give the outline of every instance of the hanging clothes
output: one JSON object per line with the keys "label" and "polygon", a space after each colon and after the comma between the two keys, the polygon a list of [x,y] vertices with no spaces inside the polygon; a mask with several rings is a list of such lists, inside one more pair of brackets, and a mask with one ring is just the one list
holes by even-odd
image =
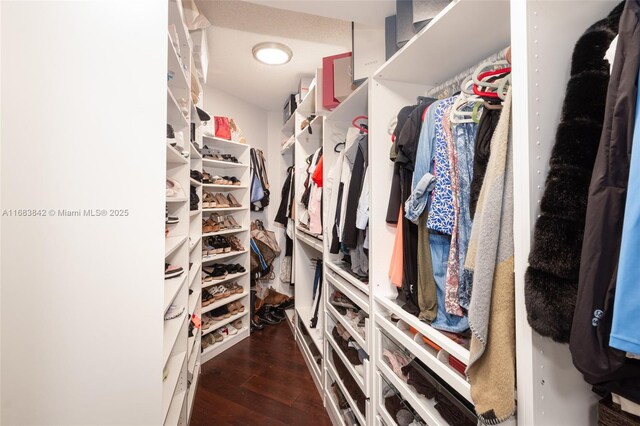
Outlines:
{"label": "hanging clothes", "polygon": [[357,209],[364,182],[364,175],[368,161],[368,138],[366,134],[359,137],[357,144],[357,149],[353,164],[348,194],[347,194],[345,210],[345,218],[342,241],[347,248],[357,248],[359,231],[356,225]]}
{"label": "hanging clothes", "polygon": [[613,68],[608,88],[603,130],[590,184],[580,268],[578,292],[570,339],[570,347],[574,364],[583,374],[585,380],[597,389],[613,392],[636,403],[640,403],[640,363],[626,357],[626,352],[609,347],[613,305],[616,289],[616,275],[619,257],[633,137],[636,104],[638,71],[640,67],[640,18],[640,1],[626,1],[620,20],[618,40]]}
{"label": "hanging clothes", "polygon": [[473,219],[475,214],[477,204],[480,192],[484,179],[490,155],[490,150],[491,140],[501,114],[501,110],[489,109],[485,109],[479,121],[474,153],[473,177],[471,183],[470,208],[471,219]]}
{"label": "hanging clothes", "polygon": [[[550,167],[540,205],[540,215],[536,221],[527,271],[525,275],[525,299],[528,322],[535,331],[558,342],[568,344],[575,307],[589,186],[602,131],[610,69],[605,53],[616,36],[623,7],[621,2],[607,17],[590,26],[578,40],[573,51],[570,78],[567,84],[561,115],[549,163]],[[583,94],[588,94],[590,102],[583,102]],[[597,38],[602,42],[592,43]]]}

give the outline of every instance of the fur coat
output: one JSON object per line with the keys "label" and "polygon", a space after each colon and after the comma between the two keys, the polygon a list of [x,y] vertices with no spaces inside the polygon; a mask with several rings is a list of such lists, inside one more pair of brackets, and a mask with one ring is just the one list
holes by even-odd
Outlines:
{"label": "fur coat", "polygon": [[574,48],[570,74],[561,115],[550,160],[550,168],[540,206],[540,216],[536,223],[528,267],[525,277],[525,297],[529,325],[540,334],[562,343],[568,343],[576,301],[579,271],[589,185],[599,144],[603,123],[607,90],[610,72],[610,64],[604,57],[618,30],[618,26],[624,3],[623,1],[605,18],[592,25],[580,38]]}

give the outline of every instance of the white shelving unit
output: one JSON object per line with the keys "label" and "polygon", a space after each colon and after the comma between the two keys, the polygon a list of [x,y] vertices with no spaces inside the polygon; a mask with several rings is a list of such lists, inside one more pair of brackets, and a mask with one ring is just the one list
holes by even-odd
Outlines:
{"label": "white shelving unit", "polygon": [[214,322],[213,326],[202,332],[203,338],[210,339],[213,332],[226,326],[231,330],[231,323],[241,319],[243,327],[234,335],[225,336],[223,341],[213,343],[202,349],[202,361],[206,362],[249,336],[250,282],[249,272],[250,266],[249,259],[250,241],[250,215],[249,211],[250,203],[250,145],[238,143],[228,140],[202,135],[202,146],[215,150],[223,154],[230,154],[238,159],[238,163],[216,160],[205,157],[201,159],[203,170],[214,176],[234,176],[241,181],[241,185],[227,185],[205,184],[201,186],[203,192],[220,193],[224,196],[231,193],[242,206],[236,207],[203,208],[203,219],[207,220],[211,215],[232,216],[241,228],[232,228],[201,234],[202,247],[211,238],[236,236],[243,246],[244,250],[212,255],[206,255],[198,253],[204,268],[210,267],[214,264],[219,263],[240,264],[245,268],[245,272],[227,275],[223,280],[202,281],[202,287],[203,291],[225,283],[236,282],[242,286],[244,290],[242,294],[235,294],[208,305],[202,309],[202,315],[208,314],[213,310],[229,304],[238,301],[245,307],[244,311],[223,320]]}

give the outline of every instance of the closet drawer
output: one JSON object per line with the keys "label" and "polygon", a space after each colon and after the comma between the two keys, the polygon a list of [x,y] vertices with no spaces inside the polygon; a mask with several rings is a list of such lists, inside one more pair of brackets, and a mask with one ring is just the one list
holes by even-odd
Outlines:
{"label": "closet drawer", "polygon": [[[348,331],[361,348],[368,352],[370,350],[367,344],[368,341],[367,336],[369,328],[369,315],[361,307],[358,303],[349,297],[339,287],[335,286],[330,282],[327,287],[328,301],[326,308],[327,312],[334,318],[334,322],[338,320]],[[348,299],[346,304],[351,304],[357,309],[353,309],[333,303],[335,291],[339,292]],[[364,317],[364,325],[362,328],[360,319],[356,320],[356,315],[359,317]],[[362,311],[365,314],[356,314]],[[341,311],[347,311],[343,315]]]}
{"label": "closet drawer", "polygon": [[334,366],[331,362],[325,363],[327,375],[328,391],[331,391],[331,385],[328,383],[335,383],[344,397],[354,415],[357,422],[360,426],[367,426],[365,415],[369,411],[370,400],[366,399],[364,402],[364,414],[359,408],[353,395],[348,391],[346,386],[341,379]]}
{"label": "closet drawer", "polygon": [[326,263],[327,268],[325,269],[327,277],[337,281],[339,285],[349,287],[355,291],[359,291],[360,295],[352,297],[358,297],[362,299],[359,305],[369,313],[369,284],[361,281],[338,265],[333,262],[328,260]]}
{"label": "closet drawer", "polygon": [[[367,313],[370,313],[369,300],[368,294],[363,293],[360,288],[356,287],[350,282],[344,279],[345,278],[329,267],[327,267],[325,276],[328,282],[347,297],[350,299],[363,310]],[[329,262],[326,266],[330,266]]]}
{"label": "closet drawer", "polygon": [[424,342],[420,333],[412,333],[408,324],[401,320],[394,323],[387,317],[378,312],[375,317],[377,326],[422,362],[453,389],[471,403],[470,386],[466,379],[466,377],[450,364],[448,360],[448,353],[442,350],[438,351],[433,347]]}
{"label": "closet drawer", "polygon": [[[426,423],[409,402],[405,400],[394,384],[389,380],[379,371],[376,375],[376,380],[378,380],[378,389],[380,393],[378,400],[378,405],[377,410],[381,423],[388,426],[397,426],[399,423],[396,419],[397,412],[402,409],[407,411],[412,417],[413,424],[425,426],[443,426],[448,424],[444,424],[433,422]],[[389,410],[396,412],[391,413]]]}
{"label": "closet drawer", "polygon": [[343,351],[344,344],[339,344],[339,338],[334,335],[334,327],[337,325],[333,318],[329,317],[327,323],[327,329],[325,335],[325,339],[327,342],[327,348],[325,352],[328,362],[333,362],[334,356],[338,356],[362,391],[367,396],[369,395],[368,376],[370,362],[368,358],[361,361],[361,364],[356,365],[349,360],[359,358],[356,348],[349,348],[350,354],[348,355]]}
{"label": "closet drawer", "polygon": [[[378,357],[375,361],[378,368],[385,378],[399,390],[405,400],[409,402],[420,416],[429,424],[441,424],[445,425],[449,423],[439,412],[435,405],[445,406],[447,411],[456,413],[457,418],[466,419],[466,423],[472,426],[476,424],[477,419],[473,410],[473,405],[452,390],[438,377],[418,362],[407,349],[383,331],[378,329],[378,341],[381,347],[378,353]],[[404,357],[410,367],[408,384],[399,366],[405,362],[400,362],[399,357]],[[385,351],[394,361],[390,362],[388,357],[384,357]]]}

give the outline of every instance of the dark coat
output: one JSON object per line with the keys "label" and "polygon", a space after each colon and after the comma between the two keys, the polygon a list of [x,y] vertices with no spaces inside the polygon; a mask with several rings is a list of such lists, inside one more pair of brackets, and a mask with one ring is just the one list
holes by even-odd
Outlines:
{"label": "dark coat", "polygon": [[575,305],[589,185],[602,131],[609,78],[609,62],[603,57],[617,33],[622,7],[621,3],[609,16],[588,28],[575,45],[570,74],[559,124],[550,160],[550,168],[540,206],[540,216],[537,221],[525,279],[525,298],[529,324],[539,333],[561,343],[568,343]]}
{"label": "dark coat", "polygon": [[[578,292],[570,339],[570,347],[574,364],[583,374],[585,379],[598,390],[613,392],[640,404],[640,361],[627,358],[625,352],[609,347],[609,342],[616,286],[618,260],[620,249],[635,119],[638,73],[640,66],[640,0],[627,0],[619,24],[619,36],[615,58],[608,89],[604,124],[600,143],[590,184],[580,267]],[[637,300],[630,300],[625,303],[639,304]]]}

